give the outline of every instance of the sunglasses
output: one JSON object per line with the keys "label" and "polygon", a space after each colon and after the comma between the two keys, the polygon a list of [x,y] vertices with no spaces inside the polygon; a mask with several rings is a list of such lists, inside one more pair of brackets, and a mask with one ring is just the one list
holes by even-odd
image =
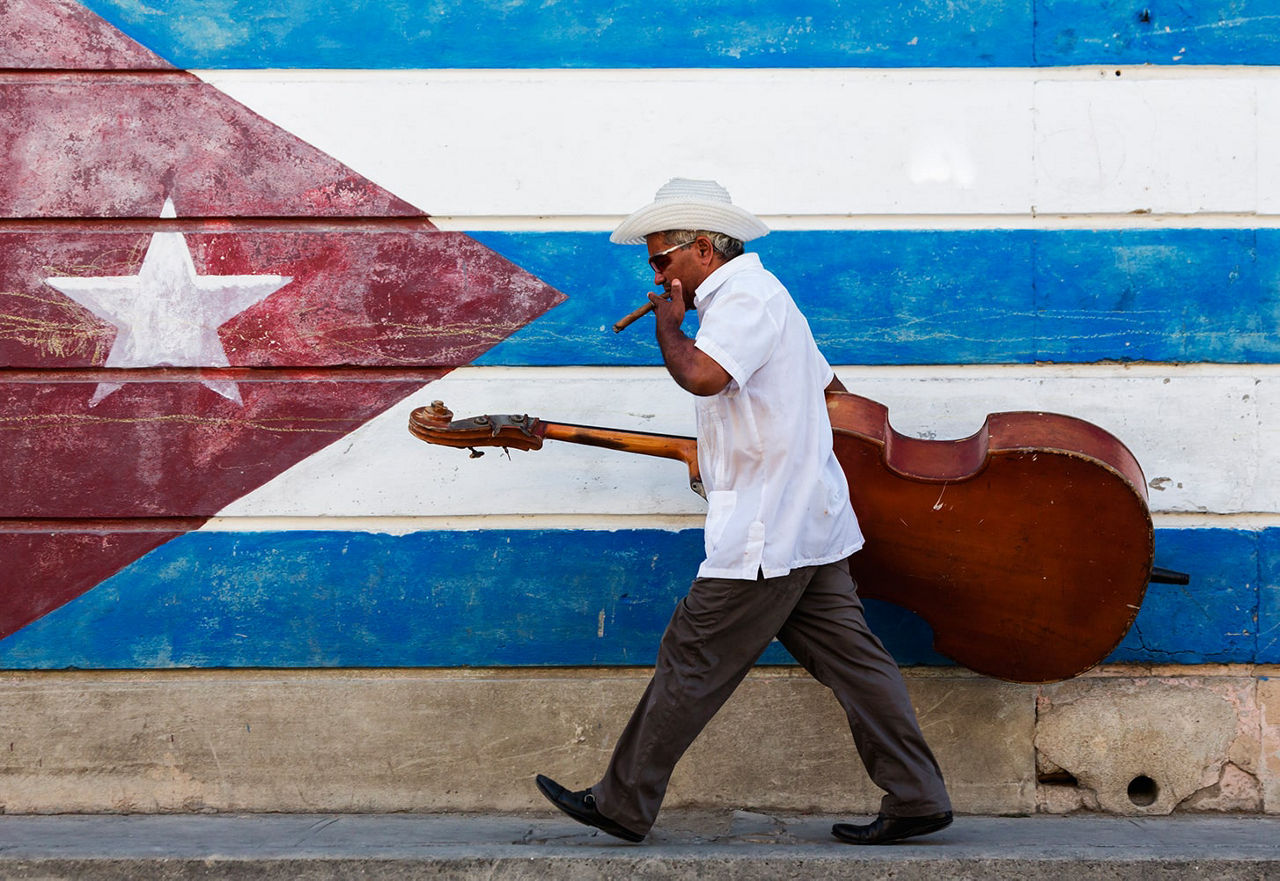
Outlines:
{"label": "sunglasses", "polygon": [[676,251],[696,244],[697,239],[692,241],[672,246],[649,257],[648,262],[655,273],[664,273],[672,259],[671,254]]}

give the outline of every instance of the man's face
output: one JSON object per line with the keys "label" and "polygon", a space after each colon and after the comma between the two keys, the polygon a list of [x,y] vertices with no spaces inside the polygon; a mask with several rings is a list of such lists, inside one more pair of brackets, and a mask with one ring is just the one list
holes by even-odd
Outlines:
{"label": "man's face", "polygon": [[651,267],[654,271],[654,285],[661,285],[664,291],[670,293],[672,280],[681,281],[686,308],[693,308],[694,295],[697,287],[710,273],[708,268],[712,252],[708,241],[703,237],[684,245],[674,246],[667,241],[663,233],[655,233],[645,236]]}

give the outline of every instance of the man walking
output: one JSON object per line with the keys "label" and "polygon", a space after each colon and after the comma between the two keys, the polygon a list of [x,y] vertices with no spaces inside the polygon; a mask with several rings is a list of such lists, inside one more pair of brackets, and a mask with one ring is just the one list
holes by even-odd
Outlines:
{"label": "man walking", "polygon": [[[574,792],[539,774],[536,784],[545,796],[569,816],[628,841],[641,841],[654,823],[676,763],[775,637],[817,679],[831,689],[847,714],[855,745],[872,780],[885,791],[878,818],[868,825],[835,824],[832,834],[849,843],[882,844],[943,829],[952,821],[951,806],[938,765],[923,738],[897,665],[866,625],[846,559],[863,545],[842,469],[834,456],[824,391],[845,390],[814,343],[809,327],[784,286],[742,245],[769,232],[759,219],[732,203],[728,193],[713,181],[673,179],[659,190],[654,202],[630,215],[610,237],[617,244],[646,244],[659,293],[650,294],[662,357],[674,381],[695,396],[699,465],[709,504],[704,530],[706,557],[661,640],[653,678],[618,742],[603,778],[591,788]],[[700,327],[692,339],[681,328],[687,308],[696,308]]]}

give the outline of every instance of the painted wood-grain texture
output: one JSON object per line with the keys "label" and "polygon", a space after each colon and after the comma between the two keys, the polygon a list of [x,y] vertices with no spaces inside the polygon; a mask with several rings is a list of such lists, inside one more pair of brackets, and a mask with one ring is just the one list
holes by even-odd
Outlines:
{"label": "painted wood-grain texture", "polygon": [[[231,519],[364,517],[393,521],[373,528],[405,529],[404,517],[525,517],[531,529],[548,519],[563,527],[572,516],[639,517],[702,516],[706,503],[689,491],[682,463],[548,441],[538,452],[490,452],[476,460],[463,451],[424,444],[407,432],[409,411],[441,398],[459,418],[487,414],[523,413],[547,420],[689,436],[695,432],[692,402],[659,368],[462,368],[436,381],[352,433],[345,443],[330,446],[219,512]],[[929,439],[965,438],[977,431],[988,413],[1020,410],[1064,413],[1086,419],[1114,435],[1132,450],[1145,472],[1152,511],[1169,516],[1274,516],[1280,499],[1280,475],[1270,464],[1280,436],[1280,375],[1275,371],[1243,367],[1124,365],[884,369],[837,365],[836,371],[850,390],[887,405],[892,426],[908,436]]]}
{"label": "painted wood-grain texture", "polygon": [[[737,202],[763,217],[803,228],[879,215],[919,225],[934,216],[974,217],[969,226],[1048,217],[1142,212],[1126,219],[1138,225],[1150,214],[1280,214],[1276,131],[1280,121],[1280,85],[1268,68],[871,70],[856,68],[815,70],[359,71],[201,71],[202,78],[395,192],[465,226],[471,218],[550,218],[544,229],[599,228],[644,204],[663,181],[677,175],[720,179]],[[693,94],[715,99],[717,110],[699,126],[672,125],[668,114]],[[436,174],[437,163],[445,163],[451,174]]]}
{"label": "painted wood-grain texture", "polygon": [[[829,362],[849,365],[1088,363],[1102,361],[1246,363],[1275,364],[1280,356],[1280,229],[1177,229],[1147,230],[914,230],[780,231],[752,243],[752,248],[792,291]],[[636,306],[651,285],[639,250],[611,246],[605,233],[483,233],[474,236],[566,293],[568,302],[484,355],[478,363],[500,365],[660,365],[649,318],[616,335],[608,327]]]}
{"label": "painted wood-grain texture", "polygon": [[[14,0],[1,9],[0,66],[0,140],[12,162],[0,182],[0,399],[14,451],[1,500],[0,551],[22,581],[5,581],[0,667],[644,665],[699,556],[701,507],[678,464],[564,447],[477,460],[419,443],[404,430],[408,407],[442,396],[457,413],[521,412],[573,422],[690,434],[690,403],[664,376],[647,323],[616,337],[607,329],[651,288],[639,249],[610,247],[605,232],[674,174],[714,177],[779,229],[755,245],[801,302],[829,359],[854,390],[888,404],[894,425],[915,437],[963,437],[991,411],[1044,408],[1092,419],[1125,441],[1143,464],[1157,521],[1156,563],[1192,573],[1190,587],[1153,587],[1114,661],[1276,663],[1280,481],[1271,465],[1280,437],[1277,364],[1280,104],[1272,1],[1130,8],[1117,3],[774,4],[655,10],[628,4],[260,4],[255,0],[150,9],[125,0]],[[153,241],[177,235],[196,275],[277,279],[281,287],[201,336],[209,350],[106,370],[126,332],[103,316],[104,279],[142,276]],[[881,605],[873,621],[902,663],[941,664],[920,621]],[[719,99],[706,126],[672,127],[668,114],[698,94]]]}
{"label": "painted wood-grain texture", "polygon": [[243,0],[213,4],[184,0],[169,5],[165,16],[134,0],[87,0],[90,7],[181,67],[332,67],[336,68],[503,67],[914,67],[1109,64],[1270,64],[1280,53],[1273,23],[1280,9],[1273,0],[1208,0],[1200,3],[1043,0],[884,3],[871,0],[768,0],[744,6],[721,1],[658,6],[622,0],[603,6],[583,0],[453,4],[376,3],[366,0],[319,4]]}
{"label": "painted wood-grain texture", "polygon": [[32,34],[21,50],[7,49],[0,81],[0,145],[7,163],[0,181],[0,421],[7,444],[0,494],[0,537],[5,559],[0,635],[8,635],[205,518],[486,348],[563,299],[556,291],[463,234],[439,231],[414,207],[185,72],[172,70],[74,5],[55,0],[23,0],[3,6],[0,32]]}
{"label": "painted wood-grain texture", "polygon": [[[651,665],[662,632],[702,556],[702,530],[545,530],[422,531],[401,536],[356,532],[187,533],[139,560],[98,587],[0,643],[0,666],[17,668],[328,667]],[[1280,530],[1158,529],[1157,563],[1177,564],[1191,575],[1190,586],[1152,585],[1135,624],[1109,660],[1144,663],[1280,663],[1280,597],[1273,580],[1280,566]],[[896,606],[867,599],[871,626],[901,664],[949,664],[931,648],[932,634],[924,622]],[[788,663],[790,657],[776,644],[761,658],[763,663]]]}

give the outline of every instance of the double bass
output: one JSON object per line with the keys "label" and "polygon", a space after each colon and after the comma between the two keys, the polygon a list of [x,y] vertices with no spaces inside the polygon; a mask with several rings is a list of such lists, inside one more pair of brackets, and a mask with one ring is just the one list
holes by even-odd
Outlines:
{"label": "double bass", "polygon": [[[890,425],[886,406],[854,393],[827,392],[835,453],[847,477],[851,500],[866,540],[849,561],[861,595],[887,601],[919,615],[932,627],[935,650],[978,673],[1015,682],[1038,683],[1071,678],[1097,664],[1119,644],[1136,617],[1150,581],[1186,583],[1186,575],[1154,567],[1154,536],[1143,472],[1133,454],[1106,430],[1076,417],[1040,412],[1010,412],[990,414],[976,434],[957,440],[926,440],[903,435]],[[410,413],[409,430],[428,443],[471,449],[473,457],[482,445],[536,451],[548,439],[679,460],[687,465],[691,487],[701,494],[695,438],[551,422],[523,415],[488,415],[459,420],[439,401]]]}

